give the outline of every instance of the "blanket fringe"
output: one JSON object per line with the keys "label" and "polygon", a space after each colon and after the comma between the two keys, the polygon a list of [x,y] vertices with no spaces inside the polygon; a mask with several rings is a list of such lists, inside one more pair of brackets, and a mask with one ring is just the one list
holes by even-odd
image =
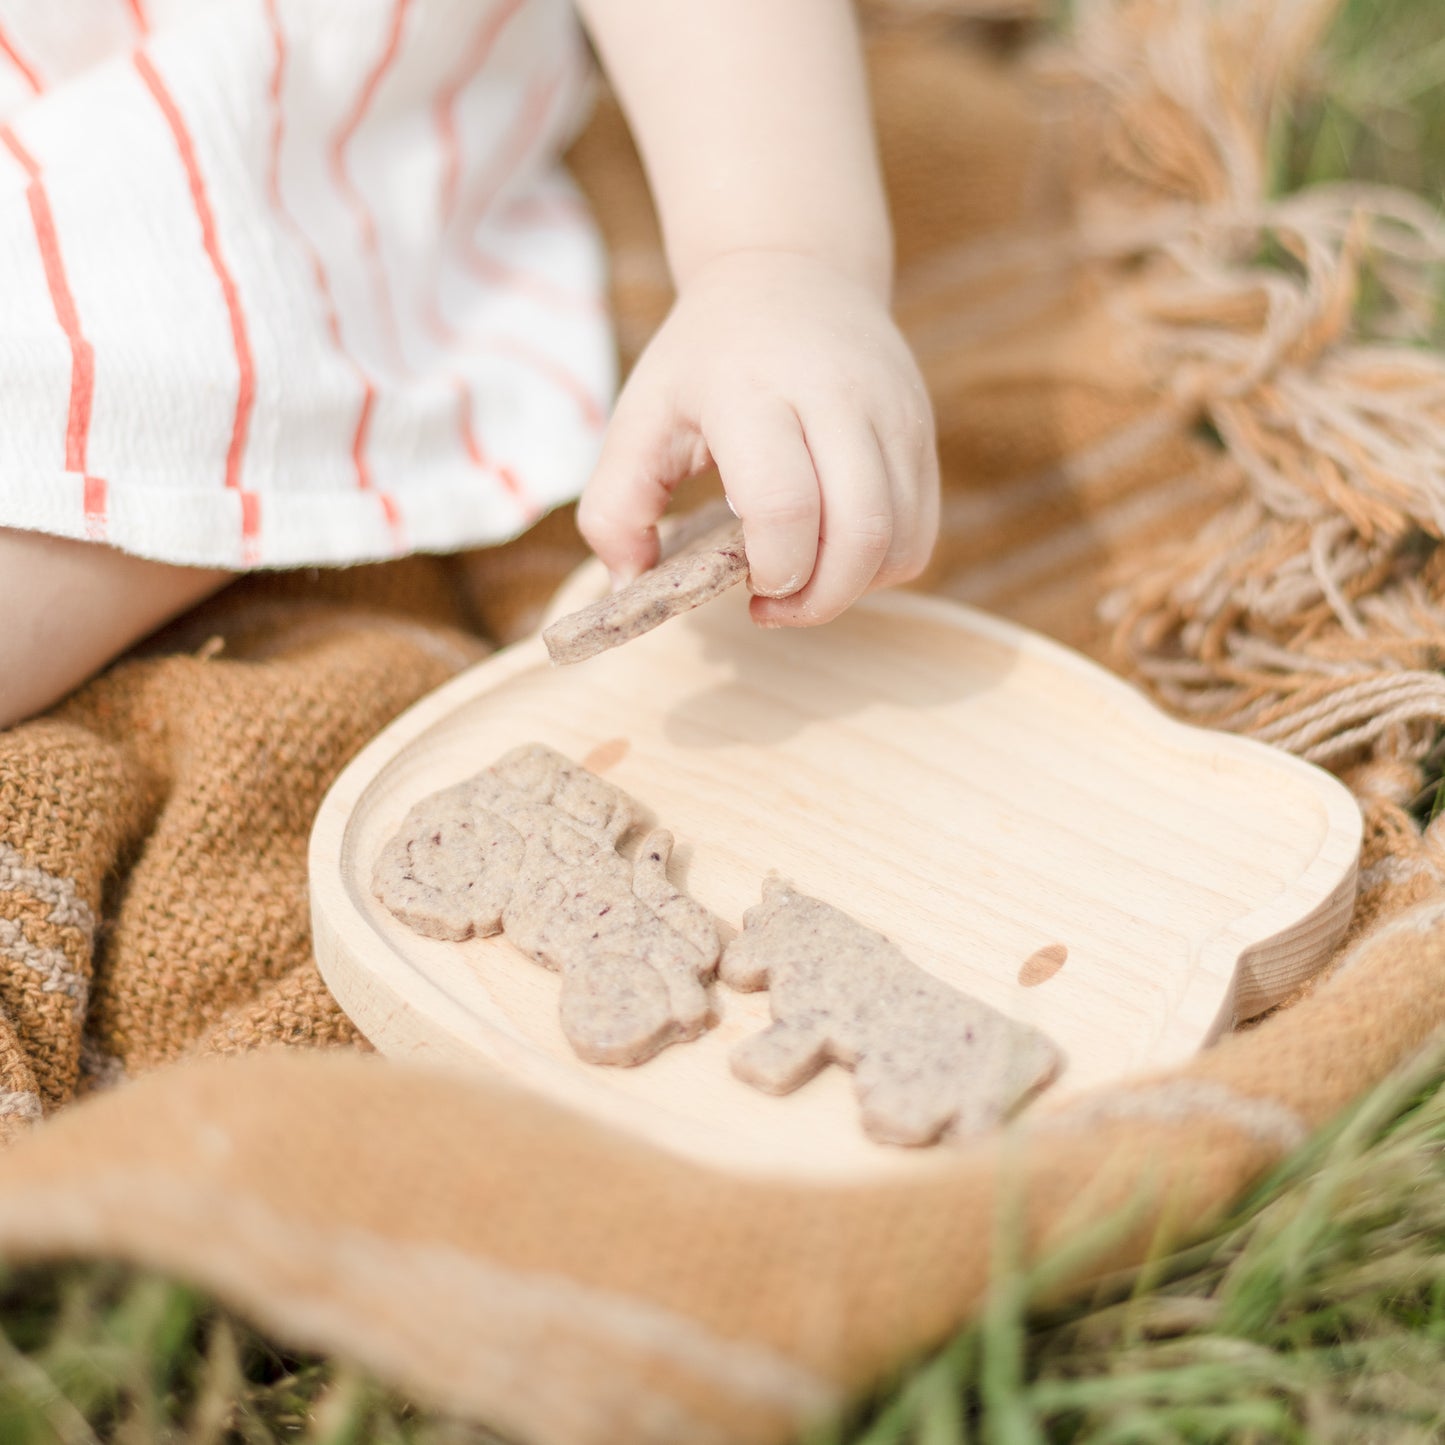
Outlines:
{"label": "blanket fringe", "polygon": [[1332,184],[1269,200],[1269,151],[1279,97],[1288,96],[1338,8],[1338,0],[1282,0],[1264,12],[1251,0],[1079,0],[1069,44],[1041,54],[1038,72],[1076,125],[1090,124],[1100,144],[1075,147],[1086,167],[1073,177],[1078,221],[1063,235],[1000,238],[938,258],[906,284],[915,308],[963,282],[989,293],[1000,337],[1022,312],[997,300],[1001,292],[1055,296],[1060,275],[1090,280],[1176,426],[1216,440],[1219,510],[1212,523],[1118,572],[1103,608],[1114,633],[1114,660],[1190,720],[1251,733],[1336,769],[1382,754],[1418,764],[1445,729],[1445,573],[1436,546],[1445,536],[1445,357],[1422,347],[1437,331],[1445,272],[1445,221],[1419,197],[1384,185]]}

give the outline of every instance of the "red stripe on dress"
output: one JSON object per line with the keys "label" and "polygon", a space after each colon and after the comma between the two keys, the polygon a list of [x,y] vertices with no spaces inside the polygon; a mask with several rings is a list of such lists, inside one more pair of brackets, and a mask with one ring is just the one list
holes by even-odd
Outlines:
{"label": "red stripe on dress", "polygon": [[204,249],[220,286],[229,317],[238,376],[238,388],[230,442],[226,460],[225,485],[242,493],[242,533],[247,562],[254,561],[255,542],[259,532],[259,497],[242,490],[241,473],[255,393],[255,372],[248,332],[237,286],[222,254],[213,213],[191,135],[175,102],[145,51],[135,51],[133,63],[169,126],[186,175],[193,205],[201,230]]}
{"label": "red stripe on dress", "polygon": [[521,7],[522,0],[508,0],[491,13],[477,33],[461,67],[440,93],[434,105],[434,117],[443,155],[443,173],[439,194],[441,223],[444,227],[449,223],[456,205],[461,165],[461,158],[456,119],[456,107],[461,94],[483,70],[504,28]]}
{"label": "red stripe on dress", "polygon": [[[321,254],[285,204],[280,185],[280,163],[285,130],[282,100],[287,48],[275,0],[263,0],[273,40],[274,61],[268,92],[273,111],[268,180],[269,197],[273,208],[300,245],[311,266],[329,338],[334,348],[352,371],[363,394],[351,442],[350,457],[359,490],[372,490],[372,479],[365,453],[376,395],[374,381],[344,344],[334,296]],[[397,553],[406,551],[399,510],[392,496],[379,492],[379,502]]]}
{"label": "red stripe on dress", "polygon": [[470,219],[465,227],[465,244],[469,253],[474,247],[472,237],[493,202],[518,169],[544,128],[555,100],[571,66],[564,64],[546,79],[535,82],[529,87],[497,155],[485,184],[476,193],[469,208]]}
{"label": "red stripe on dress", "polygon": [[16,49],[13,43],[4,31],[0,29],[0,51],[21,76],[34,95],[42,94],[44,86],[36,70],[22,56]]}
{"label": "red stripe on dress", "polygon": [[469,457],[476,467],[493,472],[509,495],[518,506],[529,523],[541,515],[541,508],[530,497],[514,472],[507,466],[491,461],[483,451],[473,425],[472,398],[470,390],[461,378],[454,378],[454,386],[457,393],[459,426]]}
{"label": "red stripe on dress", "polygon": [[[459,397],[458,417],[459,431],[468,458],[480,469],[492,472],[522,509],[529,522],[540,515],[540,509],[530,497],[525,486],[510,469],[489,459],[480,445],[473,425],[471,392],[463,376],[453,375],[452,384]],[[433,302],[423,314],[423,323],[443,348],[449,348],[457,339],[457,333],[442,320],[439,308]]]}
{"label": "red stripe on dress", "polygon": [[463,337],[444,319],[438,306],[434,302],[423,311],[422,320],[428,331],[440,346],[447,347],[460,342],[470,350],[506,355],[521,361],[567,394],[576,405],[586,424],[594,430],[602,430],[606,424],[606,411],[580,379],[562,362],[511,336]]}
{"label": "red stripe on dress", "polygon": [[538,273],[532,272],[474,247],[465,258],[466,265],[478,278],[491,284],[505,286],[550,308],[573,314],[601,315],[605,310],[599,297],[589,293],[578,292],[561,285]]}
{"label": "red stripe on dress", "polygon": [[513,336],[463,336],[445,320],[438,305],[433,302],[422,313],[423,324],[438,345],[445,348],[460,343],[470,350],[506,355],[521,361],[563,391],[573,400],[587,425],[598,430],[606,426],[606,411],[582,381],[562,362]]}
{"label": "red stripe on dress", "polygon": [[86,520],[87,536],[90,540],[104,541],[107,527],[106,517],[108,500],[107,485],[104,479],[87,473],[84,477],[83,508]]}
{"label": "red stripe on dress", "polygon": [[507,205],[498,218],[501,223],[509,227],[546,226],[591,221],[591,215],[585,203],[573,197],[562,195],[523,195]]}
{"label": "red stripe on dress", "polygon": [[[540,509],[531,499],[525,486],[510,469],[490,461],[479,443],[473,423],[471,391],[463,377],[454,374],[452,384],[458,395],[458,415],[459,431],[469,459],[480,469],[491,471],[500,479],[504,487],[523,509],[529,520],[540,515]],[[434,302],[422,313],[423,324],[440,346],[446,349],[458,341],[458,333],[443,320],[438,306]]]}
{"label": "red stripe on dress", "polygon": [[272,119],[268,181],[269,197],[273,208],[289,222],[289,217],[282,199],[279,180],[280,162],[284,138],[285,119],[282,101],[284,75],[287,58],[287,48],[277,9],[277,0],[262,0],[271,34],[273,47],[273,65],[268,88],[268,96],[272,109]]}
{"label": "red stripe on dress", "polygon": [[402,529],[402,520],[394,499],[391,495],[384,493],[378,494],[384,518],[394,537],[400,538],[404,535]]}
{"label": "red stripe on dress", "polygon": [[[607,423],[607,413],[572,371],[559,361],[515,337],[463,337],[442,318],[441,309],[434,301],[422,313],[422,323],[442,348],[460,342],[470,351],[487,351],[516,358],[569,396],[592,431],[601,431]],[[468,433],[472,413],[469,404],[462,428],[462,438],[467,444],[468,455],[474,455]],[[460,377],[454,377],[451,383],[458,387],[464,386]]]}
{"label": "red stripe on dress", "polygon": [[364,198],[353,182],[347,167],[346,151],[359,130],[387,72],[394,63],[399,52],[407,13],[413,0],[395,0],[390,30],[381,55],[367,76],[351,112],[333,138],[330,156],[330,166],[334,183],[353,213],[359,229],[364,253],[372,274],[372,283],[394,357],[401,363],[403,356],[394,308],[381,254],[375,220]]}
{"label": "red stripe on dress", "polygon": [[143,0],[126,0],[135,25],[140,34],[144,36],[150,34],[150,23],[144,7]]}
{"label": "red stripe on dress", "polygon": [[[477,225],[495,197],[521,165],[545,126],[570,66],[564,65],[546,80],[535,84],[529,91],[505,141],[481,200],[474,205]],[[474,238],[475,225],[469,228],[462,258],[464,266],[483,283],[507,285],[544,304],[564,311],[598,313],[603,309],[597,298],[568,290],[513,263],[504,262],[480,249]]]}
{"label": "red stripe on dress", "polygon": [[[470,207],[476,221],[467,228],[470,234],[494,199],[521,164],[546,123],[550,110],[572,65],[568,61],[546,79],[533,84],[527,91],[486,183]],[[600,430],[605,424],[605,412],[568,368],[519,342],[513,351],[510,341],[483,347],[487,349],[510,351],[573,398],[588,425]],[[443,318],[437,298],[431,298],[422,316],[429,331],[446,346],[458,340],[458,335]],[[508,474],[503,480],[535,515],[535,507],[526,497],[515,477]],[[463,416],[464,436],[471,455],[470,410],[469,403]],[[473,256],[465,253],[463,259],[469,266],[475,264]],[[491,258],[484,258],[479,268],[484,271]]]}
{"label": "red stripe on dress", "polygon": [[512,357],[551,381],[572,399],[586,424],[594,430],[603,430],[607,419],[604,409],[577,376],[563,363],[526,342],[511,336],[477,338],[473,344],[476,349]]}
{"label": "red stripe on dress", "polygon": [[0,129],[0,140],[28,175],[27,201],[56,319],[70,346],[72,368],[65,447],[65,469],[84,478],[84,508],[87,536],[96,541],[106,533],[106,481],[87,474],[87,457],[94,388],[94,352],[82,329],[60,247],[57,229],[38,163],[25,149],[8,125]]}

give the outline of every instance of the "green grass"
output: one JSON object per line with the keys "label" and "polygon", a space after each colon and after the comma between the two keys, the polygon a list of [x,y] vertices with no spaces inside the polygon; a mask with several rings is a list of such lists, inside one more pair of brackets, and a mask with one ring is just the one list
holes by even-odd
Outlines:
{"label": "green grass", "polygon": [[328,1445],[489,1445],[498,1438],[481,1428],[418,1412],[342,1363],[294,1355],[278,1349],[241,1321],[186,1285],[116,1265],[75,1262],[17,1269],[0,1282],[0,1441],[5,1445],[90,1445],[112,1441],[120,1445],[276,1445],[281,1442]]}
{"label": "green grass", "polygon": [[[1401,1074],[1293,1158],[1204,1240],[1053,1314],[1035,1307],[1051,1270],[1025,1272],[1002,1264],[985,1318],[815,1439],[815,1445],[1027,1445],[1086,1440],[1101,1445],[1166,1445],[1367,1442],[1395,1445],[1445,1440],[1445,1061],[1445,1055]],[[163,1445],[495,1445],[486,1430],[415,1410],[344,1362],[289,1355],[192,1288],[109,1264],[67,1263],[0,1274],[0,1445]],[[1445,191],[1445,0],[1350,0],[1303,94],[1274,137],[1276,190],[1353,176],[1402,184],[1439,202]],[[1419,802],[1423,816],[1436,804],[1434,787]]]}
{"label": "green grass", "polygon": [[1309,71],[1302,91],[1275,139],[1275,189],[1286,192],[1311,183],[1363,178],[1397,184],[1440,203],[1445,197],[1445,9],[1435,0],[1347,0],[1323,51]]}
{"label": "green grass", "polygon": [[1131,1442],[1426,1442],[1445,1437],[1445,1050],[1388,1082],[1341,1123],[1292,1158],[1205,1241],[1100,1289],[1093,1299],[1051,1316],[1027,1311],[1040,1277],[1007,1271],[984,1321],[912,1372],[862,1419],[819,1437],[818,1445],[956,1445],[973,1440],[1009,1445],[1056,1441]]}
{"label": "green grass", "polygon": [[[1436,0],[1346,0],[1326,44],[1310,66],[1291,107],[1277,118],[1271,137],[1271,190],[1283,195],[1313,184],[1360,180],[1383,183],[1416,193],[1438,212],[1445,208],[1445,7]],[[1367,339],[1402,341],[1437,349],[1445,346],[1445,265],[1416,264],[1407,277],[1368,248],[1360,272],[1360,295],[1355,319],[1358,332]],[[1414,299],[1404,311],[1396,303],[1401,282]],[[1296,269],[1295,261],[1268,253],[1260,258]]]}

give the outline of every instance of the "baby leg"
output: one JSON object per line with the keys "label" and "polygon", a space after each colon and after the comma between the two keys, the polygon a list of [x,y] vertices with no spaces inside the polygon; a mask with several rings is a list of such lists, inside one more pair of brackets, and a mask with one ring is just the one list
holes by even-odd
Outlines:
{"label": "baby leg", "polygon": [[216,570],[177,567],[140,559],[101,545],[0,528],[0,730],[36,715],[92,676],[129,646],[227,583],[231,574]]}

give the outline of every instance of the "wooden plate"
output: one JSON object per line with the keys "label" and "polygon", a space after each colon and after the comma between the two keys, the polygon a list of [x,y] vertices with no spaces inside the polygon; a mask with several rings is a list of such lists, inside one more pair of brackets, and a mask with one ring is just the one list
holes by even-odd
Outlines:
{"label": "wooden plate", "polygon": [[[1051,1035],[1069,1055],[1066,1072],[1034,1108],[1046,1108],[1082,1090],[1182,1060],[1310,975],[1340,938],[1353,904],[1361,822],[1351,795],[1326,773],[1262,745],[1173,723],[1117,678],[1050,641],[951,602],[896,593],[870,598],[819,630],[758,631],[741,589],[632,643],[574,667],[553,670],[537,637],[485,661],[418,703],[374,740],[337,779],[316,820],[310,851],[315,948],[323,976],[343,1007],[381,1052],[500,1072],[608,1123],[722,1167],[841,1178],[925,1166],[931,1153],[873,1145],[860,1132],[849,1073],[831,1067],[788,1098],[766,1097],[732,1078],[726,1058],[732,1044],[768,1024],[768,998],[715,987],[717,1025],[632,1070],[585,1065],[569,1051],[557,1022],[558,979],[498,938],[446,944],[416,936],[373,899],[369,879],[378,851],[416,800],[479,770],[519,742],[543,741],[622,786],[679,839],[672,876],[734,929],[771,868],[893,938],[920,966]],[[554,614],[587,599],[599,574],[584,568],[554,604]]]}

